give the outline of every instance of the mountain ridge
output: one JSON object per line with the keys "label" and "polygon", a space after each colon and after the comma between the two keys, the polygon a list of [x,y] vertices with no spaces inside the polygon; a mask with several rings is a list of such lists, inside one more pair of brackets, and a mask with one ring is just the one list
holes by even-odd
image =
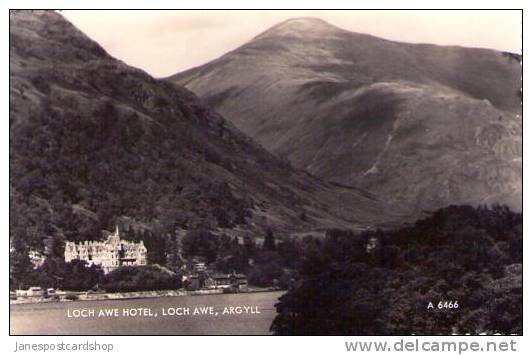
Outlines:
{"label": "mountain ridge", "polygon": [[11,11],[10,20],[10,239],[22,240],[29,247],[42,251],[44,239],[57,234],[68,240],[98,239],[102,230],[108,230],[118,223],[141,226],[159,234],[173,234],[186,229],[205,228],[241,236],[261,234],[267,227],[282,233],[304,233],[336,227],[362,229],[405,218],[383,203],[353,190],[329,184],[293,167],[262,148],[216,112],[204,106],[192,92],[177,85],[153,78],[143,71],[129,66],[109,56],[102,47],[84,35],[58,13],[46,11]]}
{"label": "mountain ridge", "polygon": [[[452,203],[507,203],[519,210],[521,206],[521,78],[520,56],[486,49],[402,43],[333,28],[323,36],[306,31],[276,33],[279,26],[293,27],[299,23],[295,20],[281,23],[238,48],[202,66],[179,73],[165,79],[185,86],[196,93],[209,105],[217,110],[270,151],[286,158],[295,165],[327,180],[363,188],[382,198],[409,205],[414,210],[434,209]],[[427,182],[437,176],[441,189],[432,193]],[[421,184],[420,188],[403,187],[415,181]],[[449,173],[441,173],[439,166],[448,167]],[[461,166],[466,166],[467,174],[461,171]]]}

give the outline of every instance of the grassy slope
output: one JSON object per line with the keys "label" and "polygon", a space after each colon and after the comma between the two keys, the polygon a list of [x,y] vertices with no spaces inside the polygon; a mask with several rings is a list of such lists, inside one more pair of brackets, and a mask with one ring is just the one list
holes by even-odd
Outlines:
{"label": "grassy slope", "polygon": [[521,209],[521,157],[522,127],[520,98],[520,63],[515,56],[490,50],[399,43],[341,30],[318,20],[298,19],[280,24],[241,47],[208,64],[167,78],[191,89],[235,124],[271,151],[287,158],[295,165],[323,178],[368,189],[382,198],[407,205],[416,210],[444,206],[450,203],[507,203],[514,208]]}
{"label": "grassy slope", "polygon": [[[191,92],[168,82],[160,81],[111,57],[96,43],[90,40],[56,12],[10,12],[10,178],[11,236],[21,237],[36,247],[42,247],[41,240],[48,235],[62,233],[68,238],[96,238],[100,228],[109,228],[120,219],[132,221],[145,228],[162,228],[165,232],[198,226],[235,228],[256,232],[267,226],[284,231],[309,231],[335,226],[361,228],[397,219],[383,203],[363,196],[358,191],[331,185],[293,168],[259,146],[215,112],[204,107]],[[299,218],[304,210],[308,219]]]}

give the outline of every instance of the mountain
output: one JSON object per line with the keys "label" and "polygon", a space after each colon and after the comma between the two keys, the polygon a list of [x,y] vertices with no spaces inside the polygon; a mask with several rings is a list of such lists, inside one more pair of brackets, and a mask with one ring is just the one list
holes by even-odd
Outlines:
{"label": "mountain", "polygon": [[183,85],[197,94],[209,105],[270,151],[289,160],[292,164],[326,180],[367,190],[382,199],[417,211],[464,203],[477,204],[504,203],[517,210],[522,209],[522,125],[521,102],[521,55],[484,49],[401,43],[343,30],[318,19],[298,18],[280,23],[238,48],[209,63],[169,77],[167,81]]}
{"label": "mountain", "polygon": [[115,223],[126,224],[137,229],[171,233],[178,230],[202,227],[217,230],[257,234],[266,228],[291,233],[316,231],[331,227],[363,228],[397,220],[399,214],[391,213],[389,206],[358,190],[330,184],[292,167],[255,143],[216,112],[205,107],[190,91],[168,82],[154,79],[144,72],[115,59],[56,12],[42,11],[10,11],[10,236],[42,250],[42,238],[58,234],[69,240],[97,239],[104,229],[114,228]]}

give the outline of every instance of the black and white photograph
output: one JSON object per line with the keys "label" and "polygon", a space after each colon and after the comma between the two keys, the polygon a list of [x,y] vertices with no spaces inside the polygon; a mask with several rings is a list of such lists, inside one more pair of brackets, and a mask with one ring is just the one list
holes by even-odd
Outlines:
{"label": "black and white photograph", "polygon": [[[523,335],[523,10],[13,10],[9,10],[9,335],[317,335],[322,336]],[[17,343],[14,352],[27,350]]]}

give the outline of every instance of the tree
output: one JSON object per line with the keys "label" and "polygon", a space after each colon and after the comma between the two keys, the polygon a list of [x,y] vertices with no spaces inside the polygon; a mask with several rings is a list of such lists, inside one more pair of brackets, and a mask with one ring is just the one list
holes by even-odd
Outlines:
{"label": "tree", "polygon": [[[475,208],[468,206],[451,206],[439,210],[410,226],[382,231],[367,231],[359,233],[339,230],[329,230],[323,242],[307,236],[301,243],[297,286],[283,295],[276,306],[278,314],[271,326],[275,334],[335,335],[391,334],[395,335],[414,334],[489,333],[522,334],[522,255],[517,250],[523,215],[514,213],[503,207]],[[449,308],[448,303],[460,305]],[[426,308],[433,301],[433,308]]]}
{"label": "tree", "polygon": [[179,250],[177,236],[169,234],[166,239],[166,264],[170,269],[175,270],[179,269],[182,266],[183,262],[182,262]]}
{"label": "tree", "polygon": [[107,292],[122,292],[145,291],[172,289],[181,288],[181,278],[179,274],[168,271],[153,265],[148,266],[134,267],[129,266],[119,268],[105,275],[103,279],[102,286]]}
{"label": "tree", "polygon": [[14,238],[12,248],[10,252],[10,289],[24,289],[32,285],[33,280],[35,276],[33,264],[31,262],[28,253],[28,249],[18,238]]}
{"label": "tree", "polygon": [[276,249],[275,238],[271,229],[272,228],[268,228],[266,231],[266,235],[264,240],[263,247],[264,250],[275,251]]}
{"label": "tree", "polygon": [[72,260],[71,262],[66,264],[65,277],[60,288],[67,290],[80,291],[85,291],[90,290],[98,286],[102,282],[104,275],[103,271],[100,266],[92,265],[89,268],[85,261],[81,260]]}
{"label": "tree", "polygon": [[250,272],[249,271],[248,280],[249,284],[261,287],[273,286],[277,284],[283,275],[283,268],[277,260],[272,260],[274,261],[254,265]]}
{"label": "tree", "polygon": [[277,247],[277,251],[284,263],[285,267],[292,269],[295,269],[297,261],[299,260],[300,255],[298,246],[294,238],[289,237],[278,243]]}
{"label": "tree", "polygon": [[144,230],[142,239],[146,247],[147,251],[147,260],[148,264],[153,264],[166,265],[166,239],[162,234],[156,233],[151,232],[147,230]]}
{"label": "tree", "polygon": [[247,260],[254,259],[257,257],[258,251],[255,241],[253,240],[251,236],[247,235],[245,235],[243,239],[243,248],[244,258]]}
{"label": "tree", "polygon": [[197,229],[188,232],[182,239],[182,253],[185,258],[191,258],[195,256],[204,257],[209,263],[215,261],[217,256],[219,241],[219,237],[204,229]]}
{"label": "tree", "polygon": [[491,292],[492,298],[489,302],[491,308],[489,314],[489,322],[486,328],[494,333],[509,334],[522,334],[523,295],[522,282],[523,278],[522,271],[522,264],[507,265],[504,271],[504,277],[494,280],[488,286]]}

